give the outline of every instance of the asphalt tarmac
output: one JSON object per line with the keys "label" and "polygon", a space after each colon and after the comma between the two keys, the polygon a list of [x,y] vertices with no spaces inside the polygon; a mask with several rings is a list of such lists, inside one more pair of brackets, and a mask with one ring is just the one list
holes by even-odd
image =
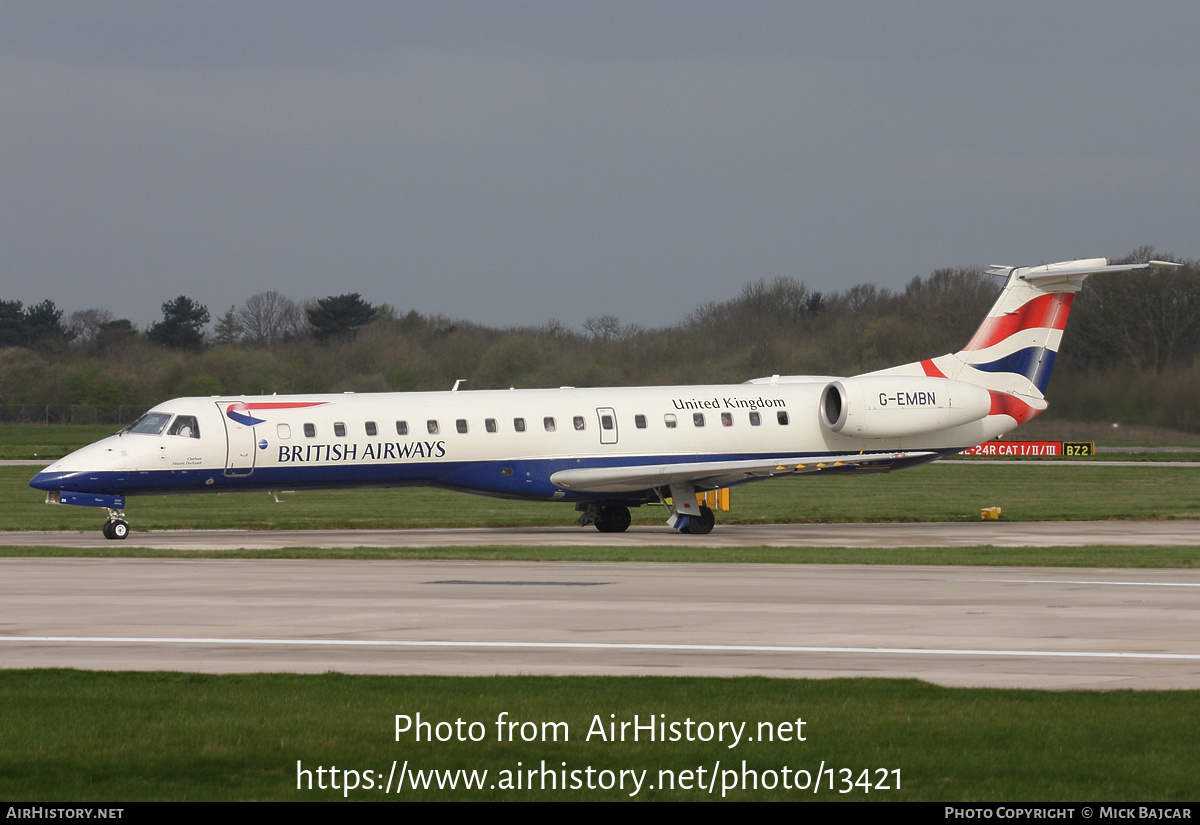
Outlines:
{"label": "asphalt tarmac", "polygon": [[[582,527],[318,531],[173,531],[131,532],[119,547],[214,551],[239,549],[395,547],[474,546],[486,545],[557,546],[811,547],[960,547],[986,545],[1013,547],[1109,545],[1138,546],[1200,546],[1200,521],[1113,521],[1089,522],[1003,522],[802,524],[780,525],[719,525],[706,536],[684,535],[665,526],[636,526],[621,534],[600,534],[595,529]],[[98,530],[84,532],[0,532],[1,546],[52,546],[74,548],[114,547]]]}
{"label": "asphalt tarmac", "polygon": [[204,559],[182,560],[0,558],[0,668],[63,667],[111,670],[174,670],[219,673],[275,671],[404,674],[566,674],[758,676],[797,678],[858,676],[909,677],[954,686],[1109,689],[1200,688],[1200,571],[807,565]]}

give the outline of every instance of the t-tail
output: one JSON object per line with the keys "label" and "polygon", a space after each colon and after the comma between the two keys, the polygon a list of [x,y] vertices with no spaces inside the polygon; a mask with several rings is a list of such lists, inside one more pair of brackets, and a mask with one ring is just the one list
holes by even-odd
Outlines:
{"label": "t-tail", "polygon": [[980,327],[961,351],[877,372],[870,375],[921,375],[947,378],[985,388],[991,396],[991,415],[1008,415],[1019,425],[1046,409],[1045,391],[1063,335],[1073,299],[1087,277],[1094,274],[1134,270],[1154,266],[1180,266],[1171,262],[1156,261],[1140,264],[1111,265],[1106,257],[1070,261],[1032,267],[991,266],[987,273],[1007,278],[1003,290]]}

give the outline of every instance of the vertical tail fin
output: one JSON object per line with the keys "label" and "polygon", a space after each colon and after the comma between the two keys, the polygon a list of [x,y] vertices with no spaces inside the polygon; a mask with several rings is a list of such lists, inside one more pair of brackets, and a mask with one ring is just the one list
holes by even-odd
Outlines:
{"label": "vertical tail fin", "polygon": [[1075,295],[1088,275],[1110,269],[1109,259],[1099,258],[1028,268],[990,267],[987,273],[1007,277],[1004,289],[979,328],[963,349],[951,356],[963,366],[958,368],[959,379],[982,385],[994,390],[1016,394],[1039,400],[1043,398]]}
{"label": "vertical tail fin", "polygon": [[881,374],[906,374],[944,377],[983,387],[990,391],[993,399],[992,414],[1008,415],[1020,424],[1047,408],[1044,395],[1074,297],[1087,277],[1098,273],[1133,270],[1155,265],[1177,265],[1158,261],[1143,264],[1111,265],[1106,257],[1071,261],[1033,267],[989,267],[988,274],[1007,277],[1003,290],[981,325],[961,351],[882,371]]}

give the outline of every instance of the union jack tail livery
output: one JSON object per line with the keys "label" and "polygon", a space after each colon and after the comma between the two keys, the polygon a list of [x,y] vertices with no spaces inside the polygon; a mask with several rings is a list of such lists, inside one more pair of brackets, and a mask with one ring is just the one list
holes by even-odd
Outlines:
{"label": "union jack tail livery", "polygon": [[980,327],[961,351],[882,371],[878,374],[943,377],[982,387],[989,391],[992,401],[991,415],[1007,415],[1020,425],[1047,408],[1044,395],[1074,297],[1088,276],[1101,273],[1133,270],[1153,266],[1178,266],[1170,262],[1152,261],[1146,264],[1111,265],[1108,258],[1093,258],[1029,267],[991,266],[986,273],[1008,278],[1002,292]]}

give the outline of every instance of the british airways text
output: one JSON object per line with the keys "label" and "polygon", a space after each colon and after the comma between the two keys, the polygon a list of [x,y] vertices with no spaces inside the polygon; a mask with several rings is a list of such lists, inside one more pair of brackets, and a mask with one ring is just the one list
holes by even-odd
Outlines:
{"label": "british airways text", "polygon": [[433,442],[422,441],[369,443],[360,448],[359,444],[326,444],[279,446],[278,463],[322,462],[368,460],[390,460],[394,461],[444,457],[446,453],[445,442],[440,440]]}

